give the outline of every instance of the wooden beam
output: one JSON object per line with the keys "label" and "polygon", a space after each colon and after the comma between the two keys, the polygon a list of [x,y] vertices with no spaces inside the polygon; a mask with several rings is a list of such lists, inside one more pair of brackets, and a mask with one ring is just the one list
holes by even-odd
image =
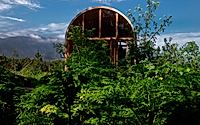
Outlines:
{"label": "wooden beam", "polygon": [[119,23],[118,18],[118,13],[115,14],[116,18],[116,28],[115,26],[116,30],[116,40],[118,37],[118,21]]}
{"label": "wooden beam", "polygon": [[[105,37],[101,38],[97,37],[91,37],[93,38],[88,38],[88,40],[116,40],[116,39],[116,37]],[[119,40],[130,41],[134,39],[133,37],[119,37],[117,40]],[[67,38],[67,40],[72,40],[69,38]]]}
{"label": "wooden beam", "polygon": [[[117,37],[105,37],[101,38],[97,37],[91,37],[93,38],[88,38],[88,40],[107,40],[105,41],[110,40],[116,40],[116,38]],[[130,41],[135,39],[132,37],[121,37],[117,39],[117,40]],[[67,38],[67,40],[72,40],[69,38]]]}
{"label": "wooden beam", "polygon": [[113,44],[112,46],[113,42],[114,41],[109,41],[110,49],[110,55],[111,59],[110,57],[112,64],[113,62],[113,46],[112,48]]}
{"label": "wooden beam", "polygon": [[87,38],[90,40],[119,40],[130,41],[134,39],[133,37],[120,37],[116,39],[116,37],[105,37],[97,38],[99,37],[94,37],[92,38]]}
{"label": "wooden beam", "polygon": [[[105,37],[101,38],[97,37],[91,37],[93,38],[88,38],[88,40],[107,40],[105,41],[110,40],[116,40],[116,39],[116,37]],[[119,37],[117,40],[121,40],[128,41],[134,40],[134,38],[132,37]],[[67,40],[72,40],[69,38],[67,38]]]}
{"label": "wooden beam", "polygon": [[115,26],[116,30],[116,35],[115,48],[115,64],[118,65],[118,41],[119,43],[118,34],[119,34],[118,31],[119,17],[118,13],[115,14],[116,18],[116,28]]}
{"label": "wooden beam", "polygon": [[85,20],[85,14],[83,13],[82,25],[82,29],[84,32],[85,26],[85,22],[84,24]]}
{"label": "wooden beam", "polygon": [[114,57],[113,55],[114,60],[113,58],[114,64],[116,64],[116,42],[117,41],[113,42],[113,46],[112,46],[114,50]]}
{"label": "wooden beam", "polygon": [[116,53],[116,59],[115,64],[118,65],[119,58],[118,55],[119,57],[118,52],[118,41],[115,42],[116,46],[115,45]]}
{"label": "wooden beam", "polygon": [[102,9],[99,9],[99,38],[101,38],[101,31],[102,19]]}

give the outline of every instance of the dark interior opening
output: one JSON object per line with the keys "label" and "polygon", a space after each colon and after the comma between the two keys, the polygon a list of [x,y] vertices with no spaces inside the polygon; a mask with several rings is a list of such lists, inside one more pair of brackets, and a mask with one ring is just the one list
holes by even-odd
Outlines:
{"label": "dark interior opening", "polygon": [[119,37],[132,37],[133,36],[132,27],[131,26],[125,18],[120,15],[119,16],[119,26],[118,27]]}
{"label": "dark interior opening", "polygon": [[102,26],[101,31],[102,29],[101,36],[104,37],[115,37],[116,35],[116,16],[115,12],[108,10],[102,9]]}
{"label": "dark interior opening", "polygon": [[84,18],[84,29],[87,30],[91,30],[92,32],[91,37],[98,37],[99,35],[99,9],[94,9],[96,10],[86,12]]}
{"label": "dark interior opening", "polygon": [[125,60],[126,56],[127,49],[127,45],[125,41],[119,41],[118,44],[118,60],[121,61]]}

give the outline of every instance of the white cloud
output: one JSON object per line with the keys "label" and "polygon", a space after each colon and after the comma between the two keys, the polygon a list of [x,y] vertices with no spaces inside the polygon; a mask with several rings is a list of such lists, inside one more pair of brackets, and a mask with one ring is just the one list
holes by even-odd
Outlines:
{"label": "white cloud", "polygon": [[59,40],[60,39],[64,40],[65,38],[65,34],[59,34],[56,36]]}
{"label": "white cloud", "polygon": [[20,24],[24,22],[25,22],[25,20],[20,18],[15,17],[5,16],[0,15],[0,32],[6,32],[15,30],[16,27]]}
{"label": "white cloud", "polygon": [[0,32],[8,32],[6,31],[10,30],[11,26],[12,28],[14,24],[9,21],[5,20],[0,18]]}
{"label": "white cloud", "polygon": [[2,11],[11,9],[13,7],[11,5],[2,3],[0,1],[0,13]]}
{"label": "white cloud", "polygon": [[18,5],[23,5],[28,7],[32,9],[37,8],[41,8],[40,4],[36,1],[30,0],[14,0],[14,3]]}
{"label": "white cloud", "polygon": [[41,36],[34,34],[29,34],[30,37],[36,39],[42,39]]}
{"label": "white cloud", "polygon": [[0,34],[0,38],[4,38],[18,36],[27,36],[35,39],[39,39],[42,40],[42,36],[51,38],[52,41],[52,39],[56,40],[60,39],[63,40],[65,35],[66,29],[68,25],[68,23],[51,23],[43,26],[32,28],[23,29],[11,31],[9,32],[1,32]]}
{"label": "white cloud", "polygon": [[32,32],[33,31],[40,33],[45,34],[47,35],[52,34],[56,35],[65,34],[66,29],[68,25],[68,23],[51,23],[45,26],[43,26],[36,28],[32,28]]}
{"label": "white cloud", "polygon": [[20,18],[12,17],[4,16],[0,16],[1,19],[6,19],[14,21],[23,22],[24,22],[26,21]]}
{"label": "white cloud", "polygon": [[[50,41],[47,38],[49,37],[51,40],[54,39],[54,41],[60,40],[64,40],[66,29],[68,25],[68,23],[49,23],[49,24],[38,27],[33,28],[29,28],[25,29],[15,30],[9,32],[3,31],[5,32],[0,32],[0,38],[12,37],[17,36],[27,36],[33,38],[38,39],[45,41],[45,40],[43,40],[43,37],[47,37],[46,38],[46,41]],[[164,45],[164,38],[170,38],[171,36],[172,40],[173,38],[172,43],[178,43],[179,45],[183,45],[187,42],[192,41],[196,41],[196,42],[200,47],[200,32],[192,32],[190,33],[175,33],[165,34],[158,37],[157,47],[158,46],[160,46]],[[0,24],[1,26],[1,22]]]}
{"label": "white cloud", "polygon": [[59,30],[62,29],[60,30],[65,29],[65,26],[66,28],[68,24],[62,23],[51,23],[49,24],[48,24],[46,28],[50,30]]}
{"label": "white cloud", "polygon": [[125,0],[92,0],[93,2],[97,2],[105,4],[111,4],[113,2],[120,2]]}
{"label": "white cloud", "polygon": [[41,7],[38,1],[34,0],[0,0],[0,12],[3,11],[8,10],[14,7],[15,6],[23,6],[27,7],[31,9],[34,9],[41,8]]}
{"label": "white cloud", "polygon": [[6,11],[13,10],[11,9],[19,6],[23,6],[28,8],[31,9],[35,10],[36,9],[41,8],[40,4],[39,4],[38,0],[0,0],[0,32],[5,32],[12,31],[15,29],[13,28],[19,26],[16,24],[22,23],[20,22],[25,22],[25,20],[24,19],[11,16],[9,16],[4,12]]}
{"label": "white cloud", "polygon": [[200,32],[191,32],[189,33],[172,33],[159,36],[158,39],[157,45],[161,46],[164,45],[164,38],[165,38],[169,39],[171,36],[172,40],[172,43],[178,43],[179,45],[183,45],[188,42],[193,41],[195,41],[200,47]]}

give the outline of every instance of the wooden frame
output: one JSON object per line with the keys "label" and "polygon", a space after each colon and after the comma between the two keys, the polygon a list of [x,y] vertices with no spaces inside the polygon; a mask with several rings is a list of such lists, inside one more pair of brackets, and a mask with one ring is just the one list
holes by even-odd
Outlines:
{"label": "wooden frame", "polygon": [[[84,17],[87,15],[85,14],[91,12],[94,10],[98,10],[98,19],[97,17],[98,23],[98,33],[97,37],[93,37],[87,38],[92,41],[99,40],[103,40],[108,41],[108,43],[110,47],[110,53],[111,59],[113,64],[118,64],[119,59],[118,56],[118,49],[119,47],[118,42],[121,41],[127,42],[130,41],[136,41],[136,34],[134,31],[133,25],[132,24],[130,20],[122,13],[116,9],[110,7],[104,6],[99,6],[95,7],[91,7],[81,12],[72,20],[67,29],[65,37],[66,53],[65,55],[67,55],[66,58],[66,60],[69,56],[71,52],[71,48],[69,47],[73,47],[72,42],[68,42],[73,40],[67,37],[67,33],[71,31],[69,31],[70,29],[68,28],[72,25],[75,26],[74,22],[76,21],[78,17],[82,16],[82,21],[81,27],[82,25],[82,30],[84,31],[86,26],[85,22],[85,18],[89,19],[88,18],[90,17]],[[115,36],[111,36],[107,35],[110,37],[102,37],[102,28],[107,28],[102,25],[102,11],[110,11],[115,13]],[[128,36],[123,37],[119,37],[119,30],[118,32],[119,24],[119,15],[121,20],[121,18],[125,19],[126,22],[123,22],[127,24],[132,28],[128,30],[133,33],[132,37]],[[111,19],[112,21],[112,18]]]}

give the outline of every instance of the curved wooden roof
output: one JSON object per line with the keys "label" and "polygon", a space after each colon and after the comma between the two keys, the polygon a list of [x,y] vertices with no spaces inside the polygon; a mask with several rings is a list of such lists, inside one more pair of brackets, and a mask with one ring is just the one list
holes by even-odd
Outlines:
{"label": "curved wooden roof", "polygon": [[70,30],[70,27],[73,26],[81,26],[83,30],[88,29],[94,28],[96,29],[94,34],[95,35],[90,38],[92,40],[97,40],[101,39],[105,40],[116,39],[128,40],[133,39],[133,36],[134,28],[131,22],[123,13],[118,10],[117,9],[105,6],[99,6],[95,7],[89,7],[89,8],[82,11],[77,15],[73,18],[68,27],[65,36],[67,42],[67,34]]}

